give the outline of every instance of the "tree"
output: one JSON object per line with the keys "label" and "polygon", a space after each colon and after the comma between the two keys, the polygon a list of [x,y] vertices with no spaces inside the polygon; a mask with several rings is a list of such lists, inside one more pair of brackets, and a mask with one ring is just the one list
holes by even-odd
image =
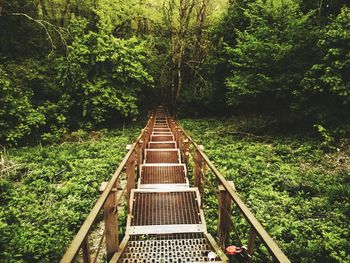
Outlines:
{"label": "tree", "polygon": [[350,8],[344,7],[339,14],[331,23],[321,30],[317,46],[320,57],[319,61],[313,65],[309,71],[305,75],[302,81],[302,90],[296,90],[294,94],[300,103],[295,105],[297,109],[305,109],[304,114],[310,117],[315,121],[328,122],[337,123],[349,117],[350,107],[350,78],[349,74],[350,70]]}
{"label": "tree", "polygon": [[73,20],[70,29],[73,36],[73,41],[69,48],[69,53],[67,60],[62,58],[59,68],[59,78],[65,90],[65,96],[63,96],[71,106],[70,113],[82,126],[97,125],[117,116],[132,117],[138,115],[138,98],[141,91],[152,87],[153,79],[148,73],[145,67],[146,53],[142,43],[135,38],[124,40],[113,37],[111,33],[112,28],[110,23],[104,15],[100,13],[100,21],[98,25],[98,32],[90,31],[86,33],[87,20],[79,19]]}
{"label": "tree", "polygon": [[310,14],[304,14],[301,12],[297,1],[293,0],[271,0],[263,1],[259,0],[250,4],[244,11],[244,15],[249,23],[247,29],[243,31],[235,30],[237,37],[237,44],[233,46],[226,46],[226,54],[229,62],[232,68],[231,74],[226,79],[226,85],[228,89],[227,99],[229,105],[245,107],[247,109],[254,107],[254,110],[268,110],[279,109],[279,111],[288,111],[292,92],[300,87],[300,82],[305,72],[313,60],[313,46],[315,42],[315,36],[312,31],[312,24],[310,18]]}
{"label": "tree", "polygon": [[45,123],[45,116],[41,113],[40,108],[33,106],[31,102],[32,92],[19,87],[12,83],[4,69],[0,65],[0,101],[1,99],[0,108],[0,141],[5,141],[8,143],[13,143],[30,135],[42,125]]}

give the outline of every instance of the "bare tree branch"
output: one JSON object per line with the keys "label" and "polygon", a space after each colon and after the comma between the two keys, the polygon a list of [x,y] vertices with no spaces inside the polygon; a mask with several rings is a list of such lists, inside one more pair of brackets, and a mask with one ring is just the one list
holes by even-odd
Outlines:
{"label": "bare tree branch", "polygon": [[47,21],[40,19],[35,19],[28,15],[24,13],[10,13],[12,14],[8,14],[8,16],[20,16],[24,17],[33,22],[39,25],[44,29],[51,46],[51,50],[50,54],[57,48],[50,34],[49,30],[50,28],[54,30],[59,36],[63,46],[64,46],[67,51],[67,43],[65,37],[63,36],[63,32],[68,32],[66,28],[61,27],[54,25]]}

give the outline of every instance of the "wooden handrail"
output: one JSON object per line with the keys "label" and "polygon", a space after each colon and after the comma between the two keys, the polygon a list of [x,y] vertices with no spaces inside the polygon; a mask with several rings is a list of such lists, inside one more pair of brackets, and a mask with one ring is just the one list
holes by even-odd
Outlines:
{"label": "wooden handrail", "polygon": [[285,263],[290,263],[290,261],[284,253],[275,242],[260,223],[238,195],[234,189],[221,173],[220,173],[201,148],[185,131],[182,126],[177,123],[177,125],[181,130],[181,131],[189,141],[195,148],[195,149],[201,156],[205,162],[230,196],[250,225],[256,232],[259,237],[271,254],[278,262]]}
{"label": "wooden handrail", "polygon": [[66,251],[60,262],[65,263],[72,262],[75,258],[84,242],[88,236],[89,232],[93,225],[99,213],[103,207],[110,193],[114,187],[116,183],[124,169],[129,159],[135,151],[137,143],[143,138],[146,131],[148,127],[152,124],[153,120],[153,116],[151,116],[148,121],[147,124],[140,134],[136,140],[131,146],[129,150],[108,183],[105,189],[100,196],[91,210],[83,224]]}

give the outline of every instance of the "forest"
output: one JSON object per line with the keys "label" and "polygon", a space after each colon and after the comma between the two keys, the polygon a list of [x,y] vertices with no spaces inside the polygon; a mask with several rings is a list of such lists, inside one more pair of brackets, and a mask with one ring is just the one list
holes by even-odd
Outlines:
{"label": "forest", "polygon": [[204,148],[221,171],[234,181],[240,195],[292,262],[350,262],[350,2],[345,0],[67,0],[0,0],[0,262],[58,262],[96,200],[100,183],[108,180],[125,153],[125,145],[132,142],[146,122],[148,112],[163,104]]}

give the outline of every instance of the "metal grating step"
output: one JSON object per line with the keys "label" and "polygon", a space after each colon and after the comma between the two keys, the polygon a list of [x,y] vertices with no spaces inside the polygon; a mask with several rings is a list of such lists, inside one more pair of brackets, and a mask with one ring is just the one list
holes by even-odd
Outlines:
{"label": "metal grating step", "polygon": [[154,127],[152,128],[169,128],[169,125],[165,124],[154,124]]}
{"label": "metal grating step", "polygon": [[180,225],[189,224],[201,224],[202,221],[200,213],[197,194],[195,191],[163,192],[139,192],[140,190],[134,191],[134,200],[132,210],[131,226],[149,226],[182,224]]}
{"label": "metal grating step", "polygon": [[184,164],[180,164],[178,165],[170,165],[172,166],[166,165],[167,166],[142,165],[141,168],[141,178],[140,183],[143,184],[184,184],[188,183],[186,179],[186,169]]}
{"label": "metal grating step", "polygon": [[154,131],[153,130],[152,135],[157,135],[160,136],[158,135],[167,136],[171,136],[174,134],[171,132],[164,132]]}
{"label": "metal grating step", "polygon": [[179,233],[175,234],[155,235],[131,235],[129,239],[125,250],[118,262],[176,262],[180,263],[185,262],[220,262],[220,259],[217,255],[216,258],[209,258],[208,254],[215,251],[206,237],[203,233]]}
{"label": "metal grating step", "polygon": [[151,135],[151,141],[156,142],[174,141],[174,136],[172,135]]}
{"label": "metal grating step", "polygon": [[173,142],[149,142],[149,147],[147,148],[152,149],[175,149],[176,147],[176,143],[175,141]]}
{"label": "metal grating step", "polygon": [[153,132],[171,132],[171,129],[169,128],[155,128],[154,127]]}
{"label": "metal grating step", "polygon": [[180,153],[178,149],[146,149],[145,152],[145,158],[144,163],[181,163],[181,160]]}

